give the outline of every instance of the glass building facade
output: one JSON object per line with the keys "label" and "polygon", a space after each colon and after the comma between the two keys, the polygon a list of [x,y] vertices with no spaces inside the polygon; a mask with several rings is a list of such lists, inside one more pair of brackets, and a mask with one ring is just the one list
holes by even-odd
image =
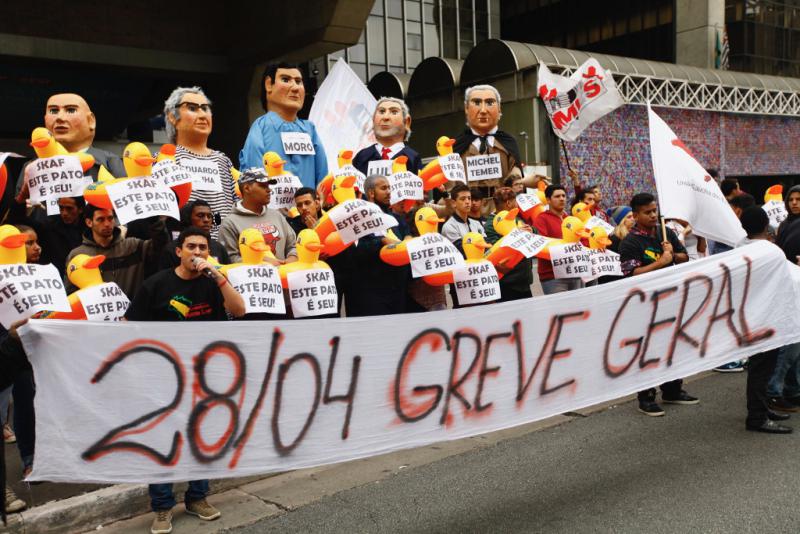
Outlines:
{"label": "glass building facade", "polygon": [[500,37],[500,0],[375,0],[364,31],[356,45],[326,56],[329,69],[338,58],[344,57],[365,83],[378,72],[412,73],[414,69],[423,59],[433,56],[448,58],[464,59],[475,44],[486,39]]}
{"label": "glass building facade", "polygon": [[725,18],[730,46],[729,64],[731,70],[783,76],[800,77],[800,0],[773,1],[769,0],[725,0]]}

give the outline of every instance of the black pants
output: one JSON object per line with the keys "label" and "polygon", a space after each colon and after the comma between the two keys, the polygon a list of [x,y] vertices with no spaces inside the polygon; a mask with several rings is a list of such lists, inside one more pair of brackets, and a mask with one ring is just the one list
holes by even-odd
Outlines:
{"label": "black pants", "polygon": [[[662,397],[673,398],[677,397],[680,393],[682,389],[682,379],[679,379],[661,384],[660,387],[662,393]],[[649,389],[638,392],[637,397],[640,403],[645,402],[655,402],[656,396],[656,388],[649,388]]]}
{"label": "black pants", "polygon": [[747,407],[747,413],[746,423],[749,425],[758,426],[767,421],[768,405],[767,386],[775,368],[778,352],[778,348],[749,357],[748,372],[746,389]]}
{"label": "black pants", "polygon": [[510,288],[501,283],[500,285],[501,295],[500,302],[505,302],[529,298],[531,298],[532,294],[530,288],[521,291],[516,289]]}

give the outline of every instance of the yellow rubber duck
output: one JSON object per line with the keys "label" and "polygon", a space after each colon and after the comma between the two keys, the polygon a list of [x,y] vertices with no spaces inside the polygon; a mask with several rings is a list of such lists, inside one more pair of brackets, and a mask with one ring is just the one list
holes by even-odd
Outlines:
{"label": "yellow rubber duck", "polygon": [[14,225],[2,225],[0,228],[0,264],[23,264],[27,262],[25,243],[27,238],[25,234],[19,232],[19,231]]}
{"label": "yellow rubber duck", "polygon": [[[383,246],[380,252],[380,259],[391,266],[401,266],[409,264],[410,260],[405,241],[398,242]],[[436,213],[432,208],[425,206],[416,211],[414,222],[420,236],[438,231],[438,224],[444,221]]]}
{"label": "yellow rubber duck", "polygon": [[605,250],[607,246],[611,245],[612,241],[608,237],[606,230],[601,226],[595,226],[589,232],[588,239],[589,247],[590,249]]}
{"label": "yellow rubber duck", "polygon": [[[418,174],[423,181],[423,190],[428,191],[444,184],[447,180],[442,171],[438,157],[429,162]],[[453,153],[453,146],[455,143],[455,139],[444,136],[440,136],[436,142],[436,149],[439,156],[445,156]]]}
{"label": "yellow rubber duck", "polygon": [[288,274],[291,272],[314,269],[325,269],[330,270],[328,264],[323,261],[319,260],[319,255],[323,248],[318,235],[313,229],[304,229],[299,233],[295,244],[297,253],[298,261],[280,265],[279,271],[283,288],[288,288]]}
{"label": "yellow rubber duck", "polygon": [[584,227],[584,223],[578,218],[574,216],[567,216],[562,222],[562,239],[551,239],[546,246],[536,257],[550,261],[550,247],[558,245],[577,243],[583,238],[589,238],[589,233]]}
{"label": "yellow rubber duck", "polygon": [[[490,248],[486,259],[496,266],[501,265],[511,268],[515,267],[525,256],[517,250],[510,247],[506,246],[504,241],[506,237],[510,233],[521,224],[517,219],[519,212],[519,208],[514,208],[510,210],[502,210],[496,214],[492,219],[492,224],[495,231],[503,237],[500,239]],[[498,271],[498,276],[502,278],[503,274]]]}
{"label": "yellow rubber duck", "polygon": [[[472,264],[479,263],[485,260],[486,251],[490,249],[491,245],[486,242],[482,234],[475,232],[467,232],[462,239],[462,246],[466,260],[465,264]],[[447,272],[426,276],[422,278],[430,285],[442,285],[454,283],[454,274],[452,270]]]}
{"label": "yellow rubber duck", "polygon": [[[400,156],[392,160],[392,174],[408,171],[407,166],[408,156]],[[416,206],[418,200],[409,199],[405,199],[399,203],[403,212],[407,213]]]}
{"label": "yellow rubber duck", "polygon": [[572,215],[580,219],[584,224],[592,217],[591,210],[591,204],[587,204],[583,202],[578,202],[573,206],[571,211]]}
{"label": "yellow rubber duck", "polygon": [[106,188],[107,186],[118,182],[125,178],[115,178],[105,167],[101,165],[98,172],[98,180],[91,184],[87,185],[83,192],[83,196],[86,202],[101,209],[113,211],[113,205],[108,195]]}
{"label": "yellow rubber duck", "polygon": [[[342,174],[337,172],[331,172],[319,183],[318,188],[319,195],[325,206],[338,203],[332,194],[332,187],[334,182],[335,174]],[[363,174],[352,167],[352,160],[355,153],[351,150],[340,150],[337,156],[338,171],[349,166],[354,172],[363,177]],[[358,188],[358,179],[356,179],[354,193]]]}
{"label": "yellow rubber duck", "polygon": [[[184,206],[188,201],[192,191],[192,181],[175,186],[170,187],[176,195],[178,200],[178,204],[179,208]],[[173,144],[163,144],[160,148],[158,153],[155,158],[155,163],[156,163],[166,160],[176,161],[176,153],[177,147]]]}
{"label": "yellow rubber duck", "polygon": [[265,153],[263,156],[263,165],[269,177],[276,178],[284,174],[284,166],[286,162],[275,152],[270,151]]}
{"label": "yellow rubber duck", "polygon": [[766,191],[764,195],[764,201],[765,203],[773,201],[783,202],[783,197],[782,193],[783,191],[783,187],[780,183],[769,187]]}
{"label": "yellow rubber duck", "polygon": [[152,163],[156,162],[147,146],[140,142],[132,142],[125,147],[123,154],[123,164],[128,178],[147,176],[151,174]]}
{"label": "yellow rubber duck", "polygon": [[77,156],[80,162],[83,171],[86,172],[94,165],[95,160],[93,156],[87,152],[69,153],[65,147],[58,142],[50,131],[43,127],[37,127],[32,132],[30,145],[34,150],[38,158],[45,158],[63,155],[70,155]]}
{"label": "yellow rubber duck", "polygon": [[72,258],[67,266],[67,277],[72,284],[79,288],[68,296],[71,312],[44,312],[41,317],[47,319],[61,319],[86,320],[87,318],[84,308],[79,296],[80,292],[87,288],[103,284],[104,282],[99,267],[107,257],[103,255],[90,256],[86,254],[79,254]]}
{"label": "yellow rubber duck", "polygon": [[240,233],[238,242],[238,246],[241,258],[241,262],[222,266],[218,269],[226,276],[229,269],[247,265],[259,265],[265,263],[264,258],[276,259],[270,248],[266,243],[260,230],[253,228],[247,228]]}

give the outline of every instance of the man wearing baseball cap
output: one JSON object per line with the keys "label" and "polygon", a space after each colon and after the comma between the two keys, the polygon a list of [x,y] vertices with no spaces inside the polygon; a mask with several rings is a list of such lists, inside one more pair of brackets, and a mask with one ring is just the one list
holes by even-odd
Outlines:
{"label": "man wearing baseball cap", "polygon": [[242,199],[235,206],[232,213],[223,220],[220,227],[219,238],[233,263],[241,261],[238,245],[239,236],[242,231],[251,227],[260,230],[265,240],[278,260],[276,264],[292,262],[297,260],[295,245],[296,235],[286,219],[279,211],[268,208],[271,193],[270,186],[277,184],[277,180],[269,178],[263,168],[252,168],[242,172],[239,182]]}

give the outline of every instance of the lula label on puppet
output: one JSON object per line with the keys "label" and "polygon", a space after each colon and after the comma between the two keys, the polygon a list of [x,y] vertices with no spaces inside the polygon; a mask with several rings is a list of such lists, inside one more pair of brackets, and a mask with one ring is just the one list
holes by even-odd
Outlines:
{"label": "lula label on puppet", "polygon": [[588,250],[580,242],[550,246],[551,261],[555,278],[582,278],[590,275],[591,265]]}
{"label": "lula label on puppet", "polygon": [[297,176],[290,174],[284,174],[270,177],[270,179],[275,179],[278,183],[274,185],[270,185],[270,199],[268,207],[273,209],[290,208],[295,206],[294,195],[297,190],[303,187],[301,181]]}
{"label": "lula label on puppet", "polygon": [[503,238],[502,246],[511,248],[521,253],[527,258],[532,258],[542,250],[548,244],[548,239],[542,236],[516,228]]}
{"label": "lula label on puppet", "polygon": [[383,213],[381,209],[374,203],[358,199],[356,200],[348,200],[336,206],[329,211],[328,215],[336,227],[343,243],[350,243],[362,237],[383,232],[390,227],[398,225],[393,217]]}
{"label": "lula label on puppet", "polygon": [[598,226],[603,228],[609,236],[613,232],[615,228],[610,224],[600,218],[596,216],[593,216],[589,219],[588,219],[584,226],[585,230],[590,230]]}
{"label": "lula label on puppet", "polygon": [[423,200],[423,182],[418,176],[408,171],[403,171],[389,175],[390,193],[390,204],[395,204],[405,200]]}
{"label": "lula label on puppet", "polygon": [[519,194],[516,196],[516,200],[519,207],[520,211],[526,212],[541,204],[541,200],[539,198],[537,194],[531,194],[526,193],[522,194]]}
{"label": "lula label on puppet", "polygon": [[184,167],[179,166],[174,160],[166,159],[153,164],[151,171],[151,177],[162,182],[168,187],[174,187],[187,183],[194,182],[192,174]]}
{"label": "lula label on puppet", "polygon": [[499,279],[495,267],[488,260],[482,260],[478,262],[468,262],[466,267],[454,270],[453,275],[459,305],[477,304],[495,301],[501,298]]}
{"label": "lula label on puppet", "polygon": [[332,269],[304,269],[290,272],[287,275],[289,295],[293,313],[295,317],[304,317],[317,316],[338,313],[338,296]]}
{"label": "lula label on puppet", "polygon": [[222,181],[219,167],[213,161],[196,158],[181,158],[179,165],[189,171],[192,177],[192,189],[196,191],[208,191],[219,192],[223,191]]}
{"label": "lula label on puppet", "polygon": [[369,176],[378,175],[388,177],[392,174],[393,163],[392,160],[375,160],[368,163],[368,170],[367,175]]}
{"label": "lula label on puppet", "polygon": [[113,282],[108,282],[79,290],[77,294],[85,312],[87,320],[92,321],[121,321],[130,304],[129,299],[117,284]]}
{"label": "lula label on puppet", "polygon": [[286,310],[283,295],[283,291],[279,274],[274,266],[266,264],[258,265],[244,265],[228,269],[226,275],[231,285],[242,295],[247,313],[261,313],[284,314]]}
{"label": "lula label on puppet", "polygon": [[466,174],[462,160],[459,154],[452,153],[443,156],[439,156],[438,159],[441,170],[445,177],[448,181],[466,183]]}
{"label": "lula label on puppet", "polygon": [[621,266],[620,255],[610,250],[588,249],[590,264],[590,274],[582,278],[586,282],[605,276],[623,276]]}
{"label": "lula label on puppet", "polygon": [[168,187],[161,182],[150,178],[138,177],[123,180],[107,186],[106,189],[120,223],[124,225],[131,221],[158,215],[168,216],[178,220],[180,219],[176,196]]}
{"label": "lula label on puppet", "polygon": [[315,155],[315,150],[310,135],[304,132],[281,132],[281,137],[283,149],[286,155]]}
{"label": "lula label on puppet", "polygon": [[351,176],[355,176],[356,180],[354,187],[363,193],[364,191],[364,185],[366,178],[364,174],[359,171],[352,165],[348,164],[341,167],[333,173],[334,180],[336,178]]}
{"label": "lula label on puppet", "polygon": [[54,311],[69,312],[71,308],[58,270],[51,264],[46,265],[28,264],[9,264],[0,266],[0,322],[7,329],[13,322],[27,318],[40,311]]}
{"label": "lula label on puppet", "polygon": [[452,242],[439,233],[429,233],[410,240],[406,242],[406,248],[409,256],[412,273],[412,277],[416,278],[428,275],[447,272],[465,266],[464,258]]}
{"label": "lula label on puppet", "polygon": [[466,167],[468,180],[473,181],[493,179],[498,179],[502,178],[502,167],[499,154],[486,154],[484,155],[467,156],[466,161]]}
{"label": "lula label on puppet", "polygon": [[30,194],[30,201],[35,202],[50,198],[74,197],[80,196],[88,183],[83,173],[80,161],[77,156],[69,155],[62,155],[45,158],[40,158],[33,161],[25,167],[25,178]]}

